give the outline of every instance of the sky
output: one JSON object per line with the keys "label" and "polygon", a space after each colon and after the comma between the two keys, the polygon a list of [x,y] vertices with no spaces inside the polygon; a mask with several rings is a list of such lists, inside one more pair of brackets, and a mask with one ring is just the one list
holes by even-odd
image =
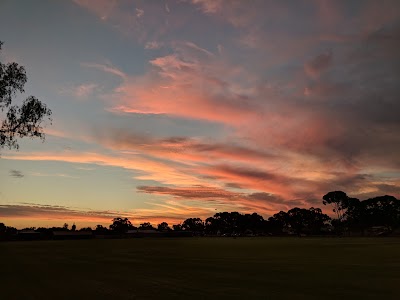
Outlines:
{"label": "sky", "polygon": [[1,0],[0,5],[0,40],[4,42],[1,58],[2,63],[14,61],[26,67],[28,79],[24,93],[14,98],[17,104],[29,95],[35,95],[52,110],[53,124],[46,124],[46,141],[21,139],[19,150],[0,149],[0,222],[19,228],[34,226],[62,226],[65,222],[80,227],[110,224],[113,217],[128,217],[135,226],[144,222],[177,224],[190,217],[206,218],[222,211],[256,212],[267,218],[277,212],[295,207],[322,207],[322,196],[330,191],[341,190],[353,197],[363,199],[388,194],[400,198],[400,1],[294,0],[290,1],[158,0],[140,1],[122,0],[24,1]]}

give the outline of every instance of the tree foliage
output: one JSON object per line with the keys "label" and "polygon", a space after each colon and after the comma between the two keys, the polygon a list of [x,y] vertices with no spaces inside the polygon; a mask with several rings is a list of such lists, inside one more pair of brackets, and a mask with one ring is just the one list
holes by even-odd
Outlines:
{"label": "tree foliage", "polygon": [[392,196],[385,195],[372,198],[362,201],[354,202],[348,209],[345,216],[346,224],[349,228],[362,231],[375,226],[383,226],[389,231],[400,227],[400,201]]}
{"label": "tree foliage", "polygon": [[323,204],[325,205],[329,204],[333,207],[333,211],[336,215],[338,220],[341,221],[343,218],[344,214],[344,210],[348,208],[349,204],[348,200],[349,198],[345,192],[341,191],[332,191],[323,196]]}
{"label": "tree foliage", "polygon": [[141,230],[155,230],[155,229],[150,222],[143,222],[145,223],[141,223],[138,229]]}
{"label": "tree foliage", "polygon": [[264,227],[264,218],[256,213],[250,214],[242,214],[238,212],[223,212],[221,213],[217,213],[212,217],[207,218],[205,222],[205,231],[210,234],[214,234],[233,235],[237,234],[246,233],[246,231],[250,233],[262,232]]}
{"label": "tree foliage", "polygon": [[171,229],[168,224],[169,223],[163,222],[159,224],[158,223],[157,230],[162,231],[170,231]]}
{"label": "tree foliage", "polygon": [[272,216],[269,220],[273,226],[281,232],[292,232],[296,234],[320,234],[329,223],[330,219],[328,215],[322,213],[321,209],[312,207],[309,209],[299,208],[295,207],[287,212],[280,211],[280,212]]}
{"label": "tree foliage", "polygon": [[173,230],[176,231],[182,231],[182,225],[180,224],[175,224],[173,225],[172,226]]}
{"label": "tree foliage", "polygon": [[203,221],[199,218],[188,218],[190,219],[186,219],[182,224],[182,229],[185,230],[191,231],[195,233],[198,233],[203,231],[204,229],[204,225]]}
{"label": "tree foliage", "polygon": [[[21,105],[12,105],[13,99],[17,93],[24,93],[24,86],[27,81],[25,68],[14,62],[10,63],[4,63],[0,62],[0,107],[1,111],[0,128],[0,148],[18,149],[19,145],[16,139],[25,137],[38,138],[44,140],[45,136],[42,125],[43,121],[47,119],[51,122],[51,110],[34,96],[30,96],[25,99]],[[3,43],[0,40],[0,52]]]}
{"label": "tree foliage", "polygon": [[129,230],[131,229],[135,229],[135,228],[131,223],[128,218],[124,218],[119,217],[112,219],[113,223],[109,226],[110,230],[120,233],[125,233]]}

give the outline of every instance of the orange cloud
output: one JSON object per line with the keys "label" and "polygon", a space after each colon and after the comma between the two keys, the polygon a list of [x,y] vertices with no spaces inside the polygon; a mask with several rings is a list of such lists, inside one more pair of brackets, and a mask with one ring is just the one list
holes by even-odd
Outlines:
{"label": "orange cloud", "polygon": [[164,163],[152,160],[146,159],[138,155],[112,156],[108,156],[95,153],[79,153],[70,151],[72,152],[60,153],[29,153],[9,155],[5,155],[2,159],[24,160],[47,161],[60,161],[73,163],[90,164],[94,164],[106,166],[115,166],[139,172],[140,174],[135,176],[136,179],[145,180],[156,180],[156,181],[168,184],[178,184],[189,185],[198,184],[203,182],[194,176],[177,169]]}

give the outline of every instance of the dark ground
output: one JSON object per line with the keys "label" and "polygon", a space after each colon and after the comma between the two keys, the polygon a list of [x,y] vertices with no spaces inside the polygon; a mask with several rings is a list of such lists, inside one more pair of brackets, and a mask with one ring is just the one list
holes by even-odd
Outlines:
{"label": "dark ground", "polygon": [[400,239],[392,238],[204,238],[159,239],[144,238],[140,239],[60,241],[11,242],[0,243],[0,299],[195,299],[340,299],[400,299]]}

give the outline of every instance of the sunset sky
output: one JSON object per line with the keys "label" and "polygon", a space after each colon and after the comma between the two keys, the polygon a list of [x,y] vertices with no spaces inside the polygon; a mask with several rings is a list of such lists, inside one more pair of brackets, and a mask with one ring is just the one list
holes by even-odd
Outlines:
{"label": "sunset sky", "polygon": [[0,149],[0,222],[20,228],[27,226],[60,226],[65,223],[81,226],[109,225],[114,216],[128,216],[135,226],[147,220],[155,225],[161,221],[176,224],[191,216],[205,218],[221,211],[257,212],[266,218],[279,211],[296,207],[322,207],[321,197],[329,191],[342,190],[351,196],[362,199],[387,194],[400,198],[400,1],[311,1],[237,1],[209,0],[123,1],[101,0],[45,1],[1,0],[0,5],[0,40],[4,41],[1,62],[15,61],[27,68],[26,94],[16,96],[16,104],[31,94],[46,103],[53,112],[53,124],[46,126],[46,141],[20,139],[20,151]]}

